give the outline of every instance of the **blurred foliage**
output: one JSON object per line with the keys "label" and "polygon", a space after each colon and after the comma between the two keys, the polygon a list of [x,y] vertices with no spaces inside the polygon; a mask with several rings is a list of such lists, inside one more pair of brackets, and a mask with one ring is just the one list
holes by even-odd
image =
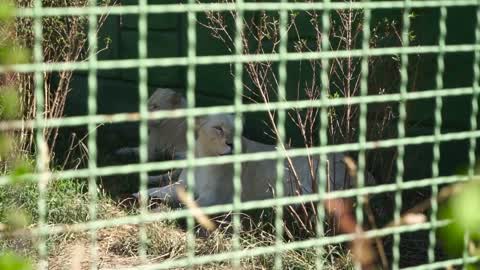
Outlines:
{"label": "blurred foliage", "polygon": [[[15,29],[15,22],[14,18],[15,6],[14,2],[10,0],[0,0],[0,29],[3,37],[0,43],[0,65],[9,66],[7,65],[26,63],[30,57],[29,50],[25,48],[21,48],[14,36],[10,35]],[[12,177],[13,182],[18,182],[21,176],[32,171],[31,163],[25,162],[25,158],[18,154],[18,146],[16,142],[17,131],[9,131],[0,133],[0,160],[2,164],[3,173],[9,173]],[[14,79],[14,73],[8,71],[0,74],[0,121],[9,120],[21,119],[22,115],[22,110],[20,92],[18,84]]]}
{"label": "blurred foliage", "polygon": [[18,209],[11,209],[5,213],[6,226],[11,230],[22,229],[27,227],[31,222],[31,218],[24,210]]}
{"label": "blurred foliage", "polygon": [[0,47],[0,64],[10,65],[13,64],[20,64],[28,62],[29,56],[28,51],[24,49],[19,48],[14,45],[9,45],[11,46]]}
{"label": "blurred foliage", "polygon": [[10,173],[11,177],[10,181],[11,181],[12,184],[17,184],[25,182],[25,178],[21,177],[34,171],[34,164],[32,160],[28,160],[24,158],[20,158],[15,161],[12,172]]}
{"label": "blurred foliage", "polygon": [[[18,117],[20,112],[18,95],[14,86],[8,85],[8,74],[0,74],[0,107],[0,120],[10,120]],[[29,215],[17,209],[11,209],[5,216],[4,224],[0,222],[0,239],[3,240],[8,237],[8,232],[28,226],[30,219]],[[0,65],[6,65],[26,62],[28,58],[28,54],[25,50],[17,48],[12,41],[7,41],[0,43]],[[26,258],[18,255],[14,252],[10,251],[2,251],[0,254],[0,270],[29,270],[33,269],[30,261]],[[4,28],[12,26],[14,11],[14,6],[12,2],[7,0],[0,0],[0,27]],[[12,150],[12,139],[10,134],[0,134],[0,159],[4,162],[6,154]],[[13,171],[13,175],[19,176],[29,171],[29,168],[24,161],[15,162],[15,167]]]}
{"label": "blurred foliage", "polygon": [[0,159],[3,160],[4,155],[9,152],[12,146],[12,144],[11,137],[4,134],[0,134]]}
{"label": "blurred foliage", "polygon": [[[450,256],[455,258],[462,257],[465,251],[470,256],[480,256],[480,214],[478,208],[480,205],[480,181],[472,181],[462,186],[459,193],[440,205],[438,216],[439,220],[449,219],[453,222],[445,227],[439,228],[438,233],[444,249]],[[467,269],[478,269],[478,265],[474,266],[470,265]]]}
{"label": "blurred foliage", "polygon": [[2,254],[0,254],[0,269],[5,270],[32,270],[33,268],[29,260],[28,259],[11,252],[6,252]]}
{"label": "blurred foliage", "polygon": [[17,93],[13,87],[1,87],[0,90],[1,95],[0,96],[0,119],[5,120],[13,119],[17,118],[20,114],[20,110],[18,94]]}
{"label": "blurred foliage", "polygon": [[14,12],[14,7],[15,9],[13,2],[9,0],[0,0],[0,23],[4,23],[9,22],[12,20]]}

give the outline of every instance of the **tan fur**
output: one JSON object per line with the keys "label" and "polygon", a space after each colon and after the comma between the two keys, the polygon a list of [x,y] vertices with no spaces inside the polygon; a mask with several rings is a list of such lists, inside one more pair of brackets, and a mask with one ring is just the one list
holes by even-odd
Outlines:
{"label": "tan fur", "polygon": [[[182,153],[186,151],[186,139],[185,135],[186,125],[184,118],[165,118],[167,119],[149,120],[149,137],[148,144],[149,160],[154,160],[167,157],[168,158],[172,158],[175,153]],[[178,93],[170,89],[158,88],[148,100],[148,107],[149,111],[172,110],[186,107],[185,99]]]}

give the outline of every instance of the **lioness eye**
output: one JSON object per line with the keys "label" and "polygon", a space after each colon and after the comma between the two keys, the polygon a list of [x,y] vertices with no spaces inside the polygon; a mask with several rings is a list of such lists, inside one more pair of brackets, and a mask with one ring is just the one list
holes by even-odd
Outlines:
{"label": "lioness eye", "polygon": [[223,129],[220,127],[214,127],[221,135],[223,133]]}

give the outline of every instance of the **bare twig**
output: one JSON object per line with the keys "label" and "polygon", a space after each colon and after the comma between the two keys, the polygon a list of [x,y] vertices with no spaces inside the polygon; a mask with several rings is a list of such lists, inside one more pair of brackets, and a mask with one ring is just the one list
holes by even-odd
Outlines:
{"label": "bare twig", "polygon": [[188,195],[183,187],[178,186],[176,190],[178,195],[178,197],[183,204],[187,207],[199,223],[199,224],[210,232],[216,229],[216,226],[208,217],[198,206],[195,201],[192,200]]}
{"label": "bare twig", "polygon": [[[308,52],[321,51],[323,35],[328,35],[330,40],[330,51],[358,49],[361,45],[359,41],[362,34],[363,18],[363,11],[350,9],[332,11],[330,33],[323,33],[319,14],[315,11],[306,11],[300,14],[295,12],[290,12],[287,27],[289,42],[293,41],[295,52]],[[321,95],[331,98],[358,96],[360,92],[361,72],[361,58],[346,57],[331,59],[328,66],[329,85],[321,85],[320,74],[324,67],[321,60],[309,60],[307,66],[303,61],[298,64],[298,77],[303,79],[296,82],[297,100],[303,97],[313,101],[319,100]],[[247,18],[243,18],[244,30],[241,35],[244,54],[254,54],[277,53],[280,40],[279,20],[276,14],[260,11]],[[286,101],[287,97],[278,97],[278,81],[274,63],[270,61],[263,62],[249,62],[244,64],[245,72],[250,82],[244,85],[247,91],[245,97],[252,102],[264,103],[266,107],[273,100]],[[333,143],[351,143],[358,139],[359,105],[348,105],[344,108],[328,108],[328,124],[329,140]],[[398,60],[388,57],[368,57],[369,74],[368,81],[369,92],[383,92],[387,89],[395,89],[399,77]],[[320,110],[318,107],[288,111],[289,118],[296,125],[304,145],[307,149],[315,144],[318,136],[318,121]],[[232,53],[234,47],[233,39],[235,28],[227,25],[228,17],[238,19],[235,11],[228,12],[206,12],[206,22],[199,22]],[[396,24],[387,19],[374,26],[369,43],[371,47],[381,47],[385,37],[400,43]],[[385,104],[385,110],[375,110],[377,116],[368,123],[374,122],[374,128],[368,130],[367,137],[377,140],[384,138],[388,131],[385,127],[394,119],[390,104]],[[276,123],[276,111],[269,109],[266,113],[266,121],[269,131],[266,135],[278,141],[278,129]],[[291,159],[287,155],[286,162],[292,178],[297,181],[290,181],[299,195],[301,192],[301,185]],[[313,190],[317,192],[317,172],[311,155],[307,155],[309,164]],[[311,25],[297,25],[297,19],[305,15]],[[313,31],[313,37],[303,38],[303,31],[309,26]],[[388,73],[388,79],[378,81],[378,72]],[[303,227],[308,225],[302,220],[298,223]],[[284,150],[288,147],[282,143],[279,149]],[[303,215],[308,215],[305,207],[302,207]],[[297,218],[303,216],[298,213],[292,213]],[[234,2],[231,0],[220,0],[224,2]],[[233,65],[230,73],[234,76]],[[389,70],[385,68],[387,62]]]}

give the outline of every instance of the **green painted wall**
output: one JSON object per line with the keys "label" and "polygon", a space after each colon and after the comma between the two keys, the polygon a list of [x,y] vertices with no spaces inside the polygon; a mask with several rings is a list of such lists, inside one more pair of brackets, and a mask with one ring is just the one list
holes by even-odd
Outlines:
{"label": "green painted wall", "polygon": [[[99,84],[98,101],[99,113],[112,113],[138,111],[138,75],[135,69],[120,70],[101,71],[98,76]],[[186,21],[184,15],[172,14],[158,14],[148,16],[148,57],[163,57],[184,56],[186,52]],[[137,16],[109,16],[100,34],[100,45],[106,36],[111,40],[109,48],[99,54],[99,59],[129,59],[137,57],[138,35]],[[198,106],[225,104],[231,104],[233,99],[233,84],[229,65],[197,66],[196,102]],[[474,38],[475,9],[468,8],[450,8],[448,14],[448,29],[447,44],[472,43]],[[463,87],[472,85],[472,65],[473,53],[456,53],[446,55],[445,87]],[[469,130],[470,97],[444,98],[443,131]],[[104,125],[99,130],[99,143],[103,152],[109,152],[114,148],[137,143],[138,134],[135,124]],[[435,88],[436,55],[422,55],[421,57],[411,56],[410,89],[420,91]],[[412,28],[416,37],[413,45],[429,45],[436,44],[438,37],[438,9],[420,9],[414,11],[417,15],[413,21]],[[408,135],[432,134],[433,129],[433,100],[408,102]],[[184,91],[186,86],[185,67],[172,67],[170,68],[149,68],[149,91],[153,92],[158,87],[168,87]],[[407,178],[418,178],[430,175],[429,159],[424,157],[431,156],[431,144],[420,147],[407,147]],[[66,115],[80,115],[86,113],[87,86],[85,73],[78,72],[75,77],[66,110]],[[451,173],[462,163],[466,162],[466,142],[442,143],[442,168],[444,173]],[[221,42],[211,36],[208,30],[197,25],[197,55],[220,55],[229,53]],[[292,62],[288,64],[288,76],[287,88],[289,99],[296,98],[297,84],[309,77],[308,63]],[[247,114],[245,132],[248,137],[267,142],[273,142],[264,133],[266,129],[264,123],[265,113]],[[314,32],[307,19],[299,15],[297,24],[301,26],[301,36],[311,42]],[[398,11],[375,11],[372,24],[385,17],[400,18]],[[292,123],[286,124],[294,143],[299,144],[298,137]],[[177,0],[150,0],[150,4],[173,3]],[[421,167],[414,160],[410,168],[408,164],[418,156],[425,162]],[[122,5],[135,4],[136,0],[123,0]],[[396,123],[394,119],[389,129],[396,130]],[[369,106],[369,113],[373,114],[376,106]],[[204,15],[199,13],[199,21],[204,21]],[[393,114],[396,115],[397,106],[393,105]],[[293,43],[289,42],[289,51],[292,51]],[[389,92],[398,91],[398,85]],[[304,69],[299,72],[300,64]],[[228,21],[229,27],[234,26]],[[390,46],[387,41],[384,46]],[[247,12],[246,16],[253,16]]]}

